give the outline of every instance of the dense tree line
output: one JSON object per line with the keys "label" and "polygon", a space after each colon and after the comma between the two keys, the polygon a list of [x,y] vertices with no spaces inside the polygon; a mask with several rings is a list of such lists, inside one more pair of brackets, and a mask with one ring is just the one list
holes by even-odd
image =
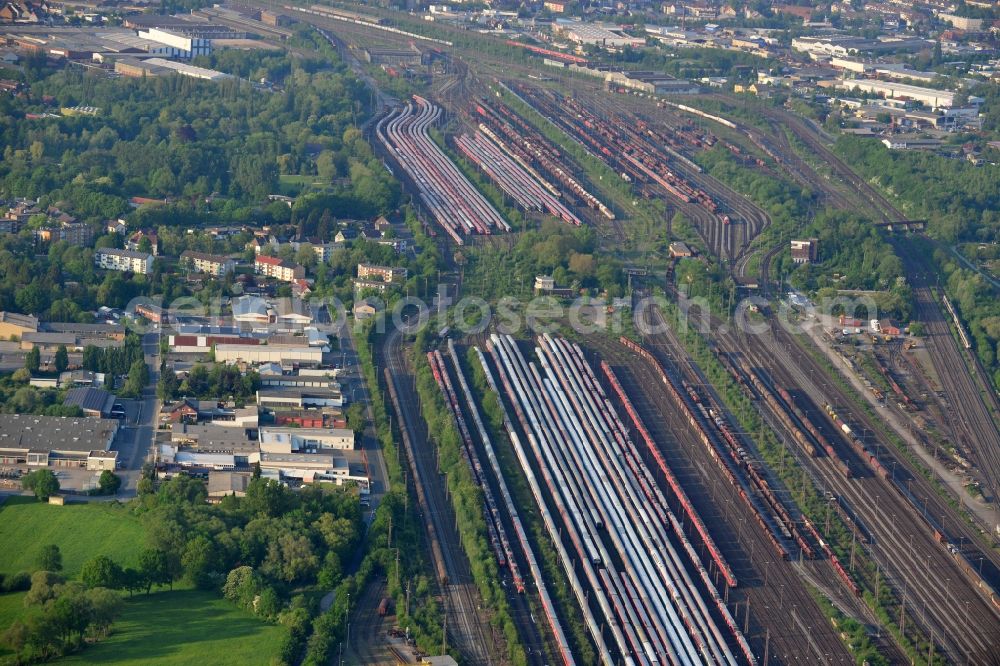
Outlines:
{"label": "dense tree line", "polygon": [[[964,161],[950,159],[920,151],[890,151],[877,142],[842,136],[835,148],[855,169],[895,195],[906,213],[914,218],[927,219],[929,234],[947,247],[959,242],[994,243],[1000,241],[1000,184],[995,167],[976,167]],[[977,354],[996,384],[1000,384],[1000,365],[997,360],[1000,341],[1000,306],[995,289],[983,275],[964,266],[944,247],[937,248],[915,241],[914,251],[924,251],[942,273],[941,285],[954,302],[972,337]]]}
{"label": "dense tree line", "polygon": [[27,382],[29,376],[26,370],[21,369],[10,375],[0,377],[0,413],[34,414],[52,416],[83,416],[82,412],[78,406],[64,406],[63,401],[66,394],[66,389],[42,388],[30,386]]}
{"label": "dense tree line", "polygon": [[[344,195],[368,206],[388,208],[391,194],[371,184],[391,180],[353,126],[358,122],[359,110],[367,111],[368,96],[361,84],[339,64],[333,69],[322,69],[321,63],[282,56],[228,52],[214,57],[216,64],[238,72],[281,77],[283,92],[265,92],[238,78],[215,83],[177,76],[148,79],[112,79],[76,68],[47,73],[37,80],[30,80],[31,94],[10,104],[0,123],[0,140],[6,157],[0,170],[0,190],[10,196],[31,196],[61,202],[83,218],[99,221],[127,212],[126,198],[134,195],[191,199],[216,192],[240,200],[258,201],[277,190],[280,173],[317,175],[316,151],[329,151],[332,167],[326,175],[365,181],[360,189],[345,188]],[[43,99],[52,97],[60,107],[87,105],[102,109],[96,116],[69,116],[28,122],[24,114],[50,110]]]}
{"label": "dense tree line", "polygon": [[83,647],[86,639],[95,640],[106,637],[115,619],[122,611],[123,601],[119,594],[103,586],[93,586],[77,581],[67,581],[54,571],[40,570],[32,574],[30,588],[25,597],[25,604],[29,609],[25,618],[15,620],[3,634],[3,641],[15,654],[16,663],[22,664],[46,661],[75,651]]}
{"label": "dense tree line", "polygon": [[867,218],[850,212],[827,210],[819,213],[802,231],[802,237],[819,239],[819,261],[814,264],[792,265],[789,254],[782,255],[779,261],[790,273],[790,280],[794,286],[833,298],[839,290],[855,290],[874,291],[880,316],[889,315],[908,321],[911,311],[912,292],[906,281],[901,261],[891,246]]}
{"label": "dense tree line", "polygon": [[861,173],[898,197],[905,212],[914,217],[927,218],[930,235],[950,243],[965,240],[983,242],[1000,241],[1000,182],[993,167],[979,168],[963,160],[950,159],[925,151],[891,151],[879,142],[856,137],[843,136],[838,139],[835,150],[844,160]]}
{"label": "dense tree line", "polygon": [[475,288],[469,291],[485,298],[513,295],[532,288],[535,276],[549,273],[554,279],[557,287],[603,291],[614,297],[624,294],[624,275],[619,261],[612,256],[597,253],[597,239],[593,228],[588,226],[575,227],[552,221],[545,221],[540,228],[523,232],[511,248],[482,247],[464,249],[455,254],[457,262],[468,264],[466,271]]}
{"label": "dense tree line", "polygon": [[193,366],[182,380],[171,368],[163,368],[157,387],[158,397],[162,400],[174,400],[181,397],[222,400],[231,397],[239,403],[253,397],[260,386],[259,374],[255,371],[241,372],[237,367],[219,363],[208,365],[199,363]]}

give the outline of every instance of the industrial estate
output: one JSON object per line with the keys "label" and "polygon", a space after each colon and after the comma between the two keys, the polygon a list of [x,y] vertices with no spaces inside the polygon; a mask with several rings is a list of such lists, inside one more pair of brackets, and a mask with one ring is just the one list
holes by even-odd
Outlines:
{"label": "industrial estate", "polygon": [[990,0],[584,2],[335,3],[7,1],[0,14],[0,664],[607,664],[1000,664],[1000,5]]}

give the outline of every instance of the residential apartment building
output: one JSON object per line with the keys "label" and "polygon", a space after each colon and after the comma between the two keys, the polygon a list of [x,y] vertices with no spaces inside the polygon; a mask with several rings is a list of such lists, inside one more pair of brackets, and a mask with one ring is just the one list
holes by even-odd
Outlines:
{"label": "residential apartment building", "polygon": [[71,222],[63,222],[58,226],[38,228],[34,233],[36,240],[42,242],[52,242],[63,241],[76,246],[86,246],[92,244],[94,237],[94,230],[89,224],[73,221]]}
{"label": "residential apartment building", "polygon": [[215,276],[223,276],[233,271],[236,266],[236,261],[230,257],[219,255],[215,255],[192,251],[185,251],[180,256],[182,266],[186,266],[196,271],[209,274]]}
{"label": "residential apartment building", "polygon": [[255,258],[255,273],[287,282],[291,282],[297,279],[304,278],[305,274],[305,270],[302,266],[288,263],[280,258],[260,255]]}
{"label": "residential apartment building", "polygon": [[150,254],[131,250],[110,248],[100,248],[95,253],[95,264],[103,269],[147,275],[152,272],[154,257]]}
{"label": "residential apartment building", "polygon": [[377,279],[386,282],[393,282],[397,280],[405,280],[407,276],[407,268],[367,264],[362,263],[358,265],[358,276],[359,280],[366,280]]}

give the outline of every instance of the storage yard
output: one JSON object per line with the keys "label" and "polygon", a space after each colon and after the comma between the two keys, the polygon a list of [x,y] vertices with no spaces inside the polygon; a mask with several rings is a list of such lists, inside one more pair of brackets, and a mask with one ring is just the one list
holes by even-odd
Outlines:
{"label": "storage yard", "polygon": [[[578,346],[546,335],[537,339],[538,364],[527,361],[513,338],[493,335],[490,340],[490,355],[505,396],[516,416],[517,426],[509,432],[524,472],[536,479],[534,468],[543,481],[532,486],[572,584],[587,616],[587,623],[603,663],[616,663],[616,655],[630,663],[647,664],[665,661],[687,663],[757,663],[753,653],[695,549],[616,412]],[[599,627],[605,622],[609,629],[610,641]],[[582,578],[577,578],[574,561],[583,569]]]}
{"label": "storage yard", "polygon": [[424,204],[437,222],[458,245],[465,244],[467,235],[511,231],[510,226],[500,214],[468,180],[430,137],[428,131],[441,115],[441,108],[418,96],[414,96],[414,100],[401,109],[395,109],[378,122],[375,130],[379,140],[414,184]]}

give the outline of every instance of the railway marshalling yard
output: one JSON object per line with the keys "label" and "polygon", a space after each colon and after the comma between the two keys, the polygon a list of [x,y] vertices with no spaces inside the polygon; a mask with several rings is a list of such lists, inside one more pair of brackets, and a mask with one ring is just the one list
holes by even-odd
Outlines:
{"label": "railway marshalling yard", "polygon": [[[600,248],[633,269],[631,307],[640,323],[626,339],[603,333],[506,336],[494,329],[436,342],[429,362],[463,440],[463,454],[483,489],[484,519],[519,633],[531,663],[579,663],[582,646],[601,663],[853,663],[862,649],[875,651],[888,663],[997,663],[1000,640],[1000,561],[991,526],[963,507],[976,499],[950,494],[920,460],[934,447],[921,424],[934,423],[959,446],[989,505],[1000,488],[1000,438],[995,397],[968,368],[979,362],[952,337],[951,318],[927,283],[929,272],[905,237],[892,237],[928,334],[920,343],[932,374],[900,348],[875,351],[891,394],[874,408],[805,340],[773,322],[778,294],[770,267],[789,242],[762,207],[710,174],[700,164],[704,151],[721,147],[743,168],[800,183],[814,193],[814,206],[862,212],[878,224],[905,221],[893,203],[835,156],[823,131],[785,109],[762,105],[753,125],[725,93],[661,100],[609,92],[602,83],[491,49],[472,52],[455,29],[454,44],[430,43],[441,63],[420,96],[387,107],[369,129],[371,140],[449,253],[510,247],[516,235],[494,200],[480,194],[457,162],[458,156],[530,222],[546,217],[597,229]],[[505,640],[491,629],[489,610],[480,599],[434,463],[434,451],[412,386],[415,358],[406,335],[389,333],[380,354],[426,524],[447,618],[447,639],[469,663],[505,663]],[[676,309],[685,302],[663,277],[671,265],[662,242],[680,233],[725,271],[733,294],[760,296],[761,335],[743,335],[724,317],[699,334],[680,330]],[[320,13],[296,16],[329,32],[352,52],[361,44],[407,45],[414,37]],[[482,416],[487,397],[504,413],[501,427]],[[417,31],[419,23],[389,20],[401,29]],[[449,28],[435,27],[434,39],[448,41]],[[489,386],[473,385],[473,372],[485,375]],[[642,297],[662,293],[663,304]]]}

